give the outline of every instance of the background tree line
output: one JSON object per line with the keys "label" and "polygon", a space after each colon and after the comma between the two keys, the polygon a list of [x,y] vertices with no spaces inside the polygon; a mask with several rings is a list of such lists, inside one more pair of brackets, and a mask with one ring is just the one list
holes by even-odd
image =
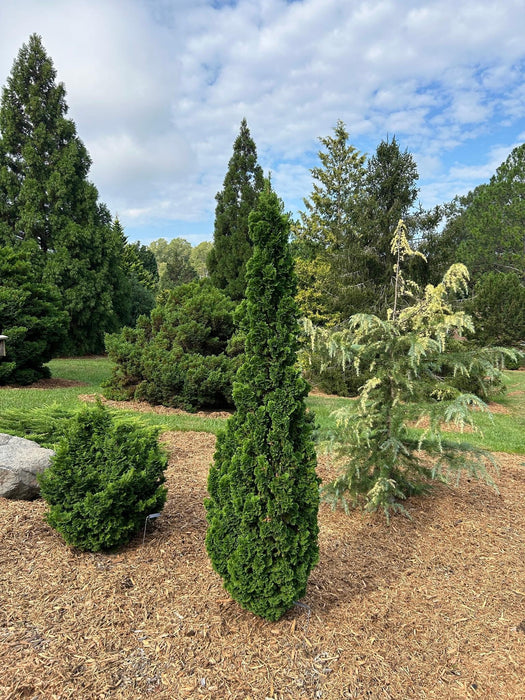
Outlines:
{"label": "background tree line", "polygon": [[[2,281],[0,289],[0,330],[9,336],[9,356],[2,364],[1,381],[29,382],[46,374],[45,364],[53,355],[103,352],[105,333],[118,333],[123,326],[134,328],[140,315],[148,316],[155,306],[171,304],[180,284],[212,285],[236,305],[244,299],[246,264],[254,250],[247,221],[263,189],[263,174],[246,120],[242,121],[221,190],[217,194],[213,243],[205,242],[193,247],[184,238],[160,239],[147,246],[128,242],[118,218],[113,218],[88,177],[91,160],[68,115],[64,86],[56,81],[56,72],[37,34],[19,52],[2,93],[0,108],[0,233]],[[389,245],[399,220],[404,219],[409,244],[425,254],[426,262],[419,257],[411,262],[410,276],[420,284],[437,284],[450,265],[460,261],[470,269],[470,294],[459,302],[475,321],[477,343],[518,345],[525,338],[525,255],[523,203],[525,145],[515,148],[488,183],[449,203],[426,212],[418,205],[418,170],[412,154],[402,149],[395,136],[381,141],[370,158],[351,145],[344,122],[338,121],[331,135],[320,138],[319,162],[312,170],[312,189],[296,222],[291,220],[293,252],[298,283],[297,299],[302,314],[320,326],[333,327],[347,323],[354,314],[365,312],[384,317],[393,299],[394,261]]]}

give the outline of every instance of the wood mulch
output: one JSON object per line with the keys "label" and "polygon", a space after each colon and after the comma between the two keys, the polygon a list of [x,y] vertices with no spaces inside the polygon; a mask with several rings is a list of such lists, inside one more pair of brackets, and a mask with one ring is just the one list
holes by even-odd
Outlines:
{"label": "wood mulch", "polygon": [[96,398],[99,398],[103,404],[112,408],[122,409],[140,413],[153,413],[161,415],[186,415],[196,416],[200,418],[227,418],[232,415],[232,411],[201,410],[190,414],[181,409],[163,406],[164,405],[153,405],[147,402],[137,401],[117,401],[108,399],[91,394],[87,394],[78,396],[79,400],[86,402],[94,402]]}
{"label": "wood mulch", "polygon": [[[206,479],[216,437],[202,433],[165,433],[162,437],[169,449],[168,500],[161,517],[148,526],[144,545],[141,531],[127,547],[111,554],[82,553],[71,548],[43,521],[45,503],[0,500],[0,698],[52,699],[157,698],[164,700],[191,698],[257,700],[430,698],[440,700],[472,698],[516,700],[525,696],[525,457],[500,454],[499,494],[485,485],[465,479],[456,487],[437,486],[432,496],[415,498],[408,505],[413,520],[397,515],[388,527],[382,517],[333,511],[324,503],[320,510],[320,563],[311,575],[306,597],[277,623],[266,622],[241,609],[223,590],[220,578],[213,572],[204,548]],[[324,457],[319,460],[319,474],[328,479],[330,468]]]}
{"label": "wood mulch", "polygon": [[2,386],[2,390],[7,389],[13,390],[36,389],[47,389],[68,388],[86,386],[88,385],[84,382],[60,378],[53,378],[41,379],[27,386],[13,385],[6,385]]}

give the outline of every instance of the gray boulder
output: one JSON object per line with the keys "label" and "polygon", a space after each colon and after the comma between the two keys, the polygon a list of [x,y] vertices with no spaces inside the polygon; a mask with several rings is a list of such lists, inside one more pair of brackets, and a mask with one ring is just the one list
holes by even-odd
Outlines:
{"label": "gray boulder", "polygon": [[40,490],[36,477],[37,474],[45,470],[50,464],[50,459],[55,454],[53,450],[40,447],[37,443],[26,439],[0,433],[0,497],[12,499],[32,500],[39,496]]}

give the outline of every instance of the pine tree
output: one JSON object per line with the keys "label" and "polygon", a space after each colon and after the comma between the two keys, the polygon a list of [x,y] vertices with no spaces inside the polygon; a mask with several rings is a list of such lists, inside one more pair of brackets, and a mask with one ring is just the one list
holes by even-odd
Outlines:
{"label": "pine tree", "polygon": [[296,287],[288,241],[289,223],[279,200],[268,187],[260,196],[258,207],[250,216],[250,232],[254,245],[253,255],[247,266],[246,302],[242,305],[242,325],[246,333],[245,360],[238,372],[234,387],[235,414],[229,419],[226,429],[218,438],[214,464],[210,471],[208,485],[210,498],[205,502],[209,527],[206,539],[206,546],[214,568],[223,578],[226,590],[245,608],[269,620],[279,619],[305,593],[308,576],[318,559],[317,533],[318,481],[315,472],[316,458],[312,437],[312,423],[303,402],[309,388],[295,366],[298,343],[298,311],[294,298]]}
{"label": "pine tree", "polygon": [[246,264],[252,253],[252,243],[249,232],[248,219],[250,212],[255,208],[258,197],[263,188],[263,170],[257,163],[256,145],[251,137],[246,120],[242,119],[240,132],[234,143],[233,154],[229,162],[222,190],[217,193],[216,198],[217,202],[215,219],[214,246],[208,258],[208,268],[213,284],[223,290],[234,300],[238,301],[242,299],[245,291],[245,274]]}
{"label": "pine tree", "polygon": [[469,267],[475,281],[483,274],[491,271],[506,272],[515,272],[525,283],[525,232],[523,224],[525,217],[524,183],[525,177],[525,143],[514,149],[499,167],[488,183],[480,185],[460,201],[458,220],[450,222],[460,227],[462,235],[457,251],[457,258]]}
{"label": "pine tree", "polygon": [[44,279],[58,287],[62,298],[61,305],[70,317],[67,352],[92,352],[102,349],[104,330],[114,330],[118,322],[113,305],[116,281],[122,278],[115,272],[120,262],[111,228],[111,218],[105,206],[99,204],[97,190],[87,179],[91,161],[84,145],[77,135],[74,122],[68,119],[64,85],[56,82],[56,72],[39,36],[34,35],[22,46],[3,91],[0,109],[0,243],[15,243],[25,240],[35,240],[46,255]]}

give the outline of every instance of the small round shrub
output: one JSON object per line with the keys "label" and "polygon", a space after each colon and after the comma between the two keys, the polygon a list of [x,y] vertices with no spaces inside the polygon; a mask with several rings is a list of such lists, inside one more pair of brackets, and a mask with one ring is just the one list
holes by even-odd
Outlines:
{"label": "small round shrub", "polygon": [[126,543],[142,526],[147,515],[161,510],[165,503],[167,491],[163,485],[167,458],[157,442],[157,431],[139,426],[132,421],[114,418],[100,403],[92,407],[86,407],[73,417],[49,467],[39,478],[41,493],[49,507],[46,517],[48,523],[62,535],[67,543],[80,549],[94,552],[111,549]]}

